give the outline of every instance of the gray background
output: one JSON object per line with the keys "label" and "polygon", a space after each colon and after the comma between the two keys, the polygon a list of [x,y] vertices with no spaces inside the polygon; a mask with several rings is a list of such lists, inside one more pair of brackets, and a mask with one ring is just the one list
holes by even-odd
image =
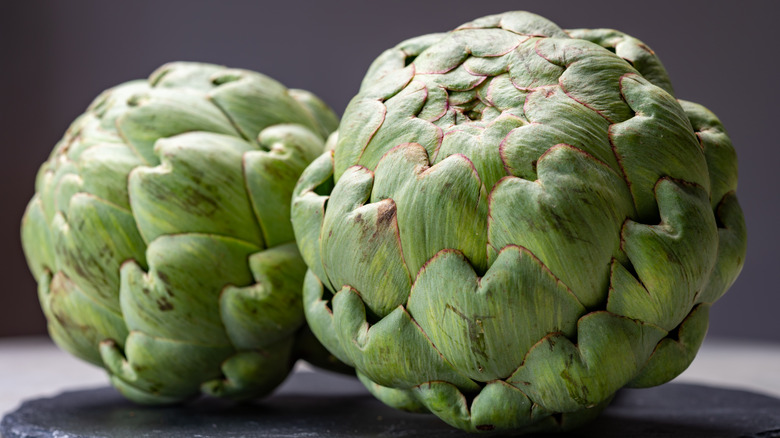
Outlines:
{"label": "gray background", "polygon": [[256,70],[277,78],[288,86],[307,89],[320,96],[341,115],[371,60],[386,48],[417,34],[448,30],[477,17],[509,10],[526,9],[544,16],[564,27],[610,27],[628,32],[651,46],[666,64],[678,97],[704,104],[722,118],[739,155],[740,180],[738,194],[748,223],[749,243],[746,264],[738,281],[711,311],[710,336],[748,338],[780,341],[780,297],[775,276],[778,272],[778,174],[776,169],[780,159],[775,132],[780,124],[777,20],[780,2],[657,1],[455,1],[291,1],[277,2],[168,0],[123,2],[87,1],[5,1],[0,8],[0,132],[3,150],[0,166],[0,241],[3,247],[0,256],[0,336],[45,333],[45,324],[37,303],[35,282],[26,267],[19,240],[19,224],[26,203],[32,195],[35,172],[66,128],[100,91],[124,81],[146,76],[160,64],[174,60],[203,61]]}

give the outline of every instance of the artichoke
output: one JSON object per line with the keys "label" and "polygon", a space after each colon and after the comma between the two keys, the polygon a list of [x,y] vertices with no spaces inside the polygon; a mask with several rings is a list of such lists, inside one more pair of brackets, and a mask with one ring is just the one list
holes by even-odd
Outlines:
{"label": "artichoke", "polygon": [[305,324],[301,302],[301,289],[306,268],[296,248],[289,213],[292,190],[303,169],[324,150],[325,139],[339,121],[324,103],[306,91],[288,89],[269,77],[254,72],[198,63],[174,63],[162,66],[146,80],[128,82],[104,92],[74,121],[36,176],[36,191],[22,219],[22,241],[30,268],[39,283],[39,296],[52,338],[61,348],[108,371],[113,384],[127,397],[139,403],[160,404],[178,402],[204,393],[236,399],[252,398],[268,392],[284,379],[297,356],[319,353]]}
{"label": "artichoke", "polygon": [[335,146],[307,167],[293,193],[292,220],[299,249],[308,266],[303,293],[307,322],[318,339],[339,359],[355,367],[361,380],[379,399],[396,408],[432,412],[451,425],[469,431],[505,430],[518,431],[570,429],[596,416],[620,388],[656,386],[673,378],[689,366],[707,330],[709,308],[735,280],[744,262],[746,235],[743,216],[736,197],[737,165],[734,149],[718,117],[700,105],[676,99],[664,68],[654,53],[637,39],[613,30],[563,30],[544,18],[522,11],[483,17],[447,33],[413,38],[384,53],[375,61],[342,118]]}

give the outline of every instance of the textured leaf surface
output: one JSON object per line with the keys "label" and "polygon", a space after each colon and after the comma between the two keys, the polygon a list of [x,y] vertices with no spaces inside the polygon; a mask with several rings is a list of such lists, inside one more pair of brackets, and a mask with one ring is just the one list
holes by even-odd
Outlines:
{"label": "textured leaf surface", "polygon": [[409,299],[409,312],[445,358],[472,379],[484,382],[508,377],[523,360],[526,353],[537,341],[548,333],[559,332],[572,336],[576,331],[576,321],[585,310],[575,297],[529,252],[518,247],[511,246],[504,249],[484,276],[479,279],[467,260],[460,254],[453,251],[441,252],[429,261],[417,277]]}

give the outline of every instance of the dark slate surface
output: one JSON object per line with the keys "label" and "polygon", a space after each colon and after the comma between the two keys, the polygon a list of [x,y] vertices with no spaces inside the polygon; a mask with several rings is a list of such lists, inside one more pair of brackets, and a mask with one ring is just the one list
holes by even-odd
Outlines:
{"label": "dark slate surface", "polygon": [[[451,428],[431,415],[411,414],[394,410],[373,399],[356,379],[329,373],[300,372],[294,375],[271,397],[256,403],[236,406],[219,400],[205,398],[185,406],[161,408],[140,407],[125,400],[111,387],[67,392],[54,397],[27,401],[0,422],[0,433],[4,438],[161,437],[171,438],[256,437],[314,438],[319,437],[475,437]],[[622,391],[597,421],[583,429],[558,437],[601,438],[624,437],[645,438],[667,437],[704,438],[763,438],[780,437],[780,399],[748,392],[685,384],[668,384],[657,388]]]}

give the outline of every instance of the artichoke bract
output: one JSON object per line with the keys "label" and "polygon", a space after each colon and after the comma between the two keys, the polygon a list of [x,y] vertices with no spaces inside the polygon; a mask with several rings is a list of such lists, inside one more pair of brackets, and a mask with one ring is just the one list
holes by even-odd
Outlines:
{"label": "artichoke bract", "polygon": [[406,41],[377,58],[341,120],[334,149],[323,154],[305,170],[294,192],[292,218],[298,247],[309,268],[304,285],[304,305],[310,329],[335,356],[354,367],[370,391],[390,406],[415,411],[430,411],[455,427],[471,431],[505,430],[522,431],[570,429],[596,416],[620,388],[656,386],[675,377],[690,364],[707,331],[709,307],[731,286],[743,264],[747,240],[743,216],[736,197],[737,161],[731,142],[718,118],[701,105],[676,99],[662,64],[650,49],[635,38],[613,30],[563,30],[542,17],[521,11],[480,18],[445,34],[432,34]]}
{"label": "artichoke bract", "polygon": [[105,91],[74,121],[36,176],[36,192],[23,216],[22,239],[28,263],[39,284],[39,296],[51,336],[61,348],[108,371],[113,384],[127,397],[140,403],[174,403],[205,393],[236,399],[252,398],[269,392],[285,378],[296,358],[317,346],[305,325],[300,292],[306,268],[297,250],[290,220],[290,199],[296,182],[306,165],[323,152],[326,138],[339,122],[331,110],[310,92],[287,89],[275,80],[255,72],[199,63],[170,63],[155,71],[147,80],[132,81]]}

